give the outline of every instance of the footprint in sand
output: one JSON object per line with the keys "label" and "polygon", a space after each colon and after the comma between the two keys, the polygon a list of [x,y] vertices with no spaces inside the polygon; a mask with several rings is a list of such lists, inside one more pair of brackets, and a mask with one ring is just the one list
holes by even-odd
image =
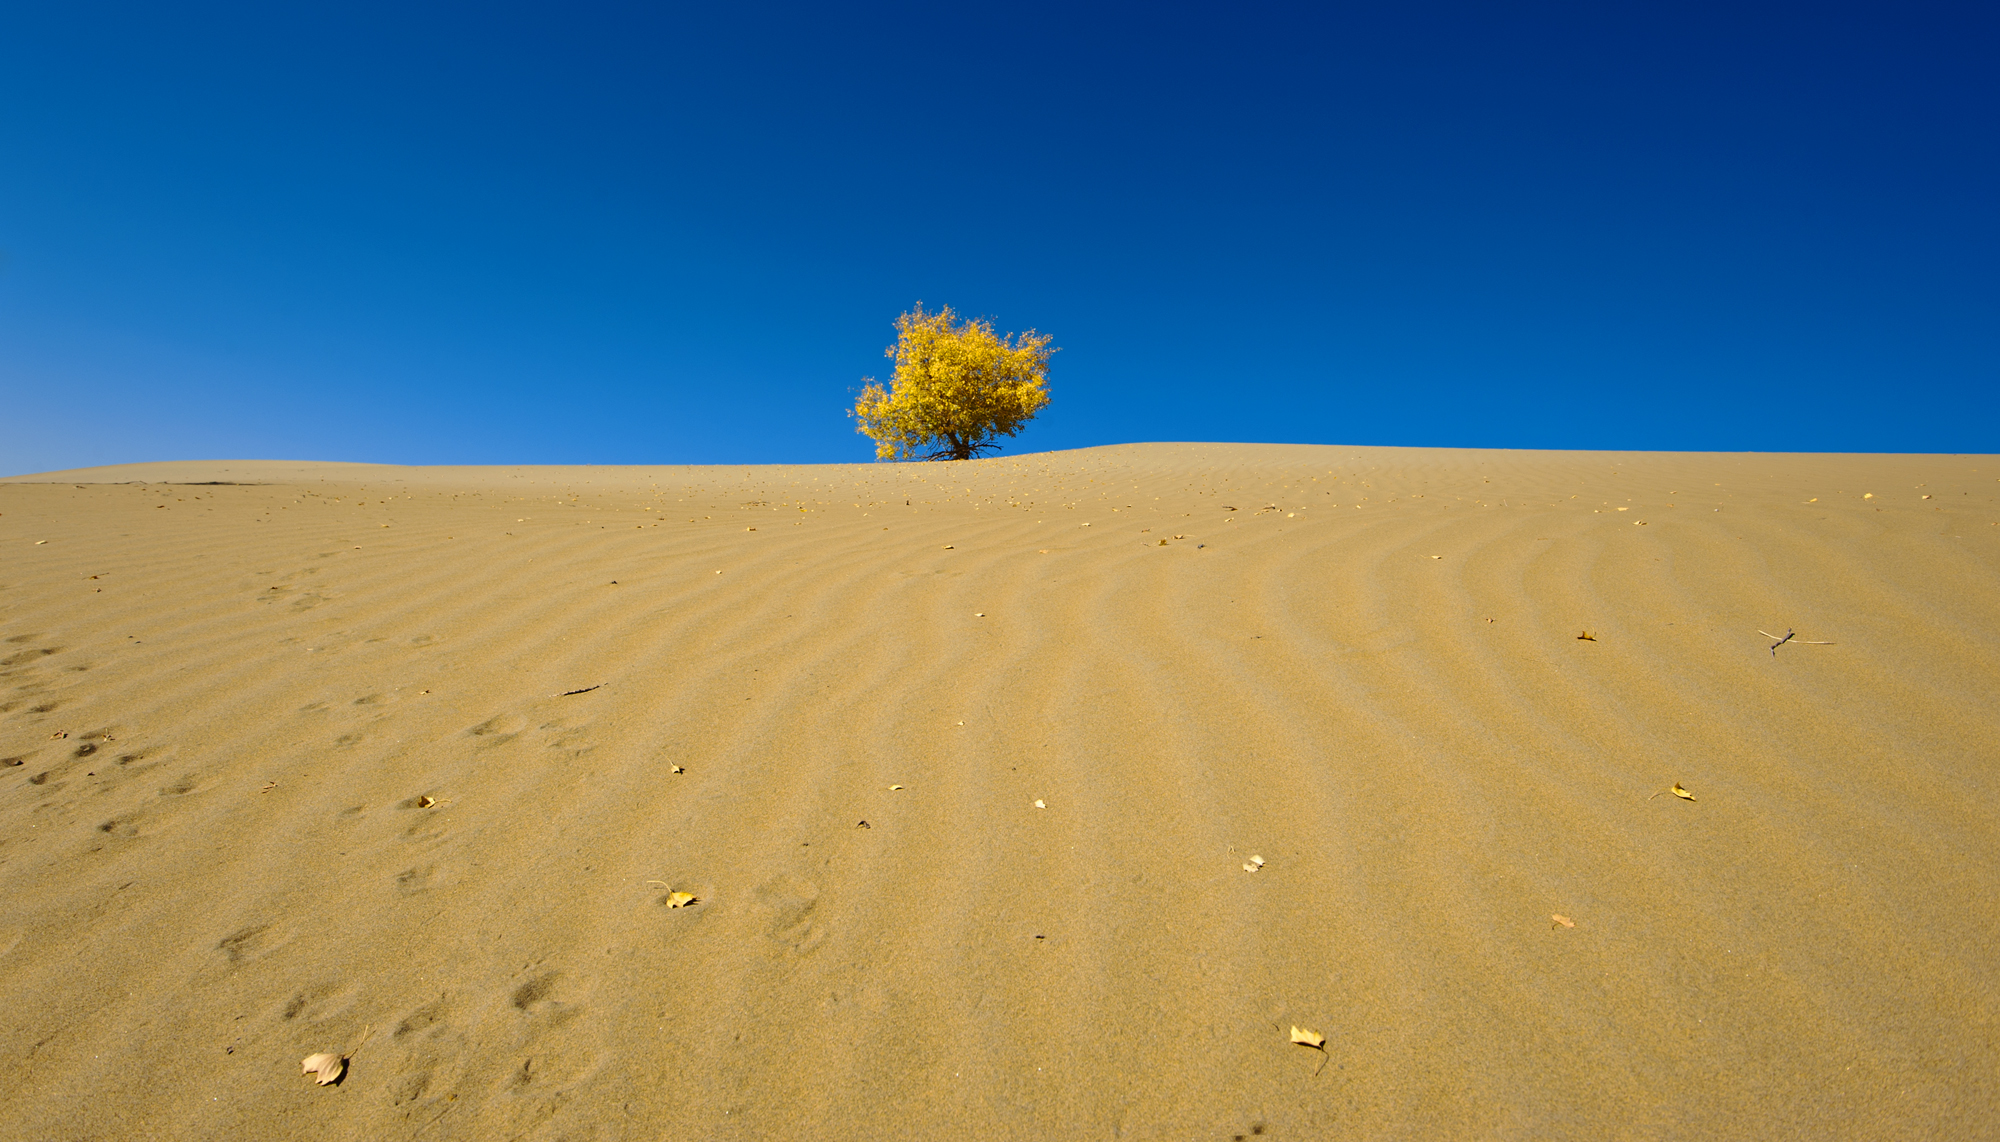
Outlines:
{"label": "footprint in sand", "polygon": [[427,891],[430,886],[436,871],[436,866],[428,864],[407,869],[395,876],[395,884],[399,895],[410,896]]}
{"label": "footprint in sand", "polygon": [[97,827],[97,831],[119,838],[130,838],[140,835],[140,823],[143,815],[136,813],[127,813],[102,822]]}
{"label": "footprint in sand", "polygon": [[818,886],[809,880],[786,874],[768,881],[756,890],[756,899],[764,915],[766,936],[790,954],[802,956],[811,954],[826,938],[826,929],[814,920],[820,893]]}
{"label": "footprint in sand", "polygon": [[232,965],[266,952],[277,945],[277,940],[270,924],[258,923],[240,928],[218,941],[215,948],[224,953]]}
{"label": "footprint in sand", "polygon": [[42,648],[33,648],[17,652],[0,659],[0,667],[11,667],[20,666],[39,661],[41,658],[57,654],[66,648],[60,647],[46,647]]}
{"label": "footprint in sand", "polygon": [[500,744],[511,740],[529,726],[527,719],[517,714],[502,714],[490,718],[466,731],[472,736],[488,739],[491,744]]}
{"label": "footprint in sand", "polygon": [[412,1036],[435,1037],[442,1032],[454,1009],[447,994],[441,996],[414,1009],[400,1020],[392,1032],[392,1038],[400,1041]]}
{"label": "footprint in sand", "polygon": [[294,993],[279,1013],[285,1021],[293,1021],[303,1016],[309,1022],[315,1022],[339,1015],[352,1006],[358,994],[356,990],[337,981],[323,981],[309,986]]}
{"label": "footprint in sand", "polygon": [[508,999],[516,1015],[514,1054],[508,1071],[493,1084],[496,1089],[517,1094],[547,1093],[572,1082],[599,1067],[605,1058],[601,1043],[594,1042],[582,1024],[565,1028],[585,1012],[584,1005],[570,994],[574,985],[563,972],[550,970],[538,973],[516,986]]}
{"label": "footprint in sand", "polygon": [[397,1022],[390,1038],[410,1051],[403,1069],[388,1082],[393,1103],[413,1102],[423,1098],[436,1082],[436,1073],[456,1059],[462,1066],[466,1058],[465,1036],[452,1021],[457,1006],[447,993],[416,1007]]}

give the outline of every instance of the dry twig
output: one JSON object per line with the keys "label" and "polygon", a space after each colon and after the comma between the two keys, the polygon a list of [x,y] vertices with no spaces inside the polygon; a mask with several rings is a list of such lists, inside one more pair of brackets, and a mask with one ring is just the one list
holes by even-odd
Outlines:
{"label": "dry twig", "polygon": [[1821,641],[1797,639],[1794,631],[1788,628],[1786,635],[1780,636],[1760,630],[1756,632],[1765,637],[1776,639],[1770,648],[1771,654],[1775,659],[1775,652],[1778,647],[1795,640],[1800,643],[1808,645],[1835,645],[1830,641]]}

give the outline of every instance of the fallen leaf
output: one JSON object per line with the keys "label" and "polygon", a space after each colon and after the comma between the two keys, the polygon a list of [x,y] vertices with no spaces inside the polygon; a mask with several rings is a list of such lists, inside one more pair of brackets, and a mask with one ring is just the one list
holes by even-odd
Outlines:
{"label": "fallen leaf", "polygon": [[1290,1030],[1290,1043],[1304,1045],[1314,1049],[1324,1050],[1325,1037],[1318,1033],[1293,1025]]}
{"label": "fallen leaf", "polygon": [[432,808],[438,804],[435,798],[426,795],[419,798],[417,802],[417,807],[424,809]]}
{"label": "fallen leaf", "polygon": [[1038,809],[1046,809],[1047,807],[1045,801],[1038,799],[1034,802],[1034,807]]}
{"label": "fallen leaf", "polygon": [[1586,630],[1577,635],[1578,640],[1596,641],[1596,637]]}
{"label": "fallen leaf", "polygon": [[955,545],[943,545],[943,550],[950,550],[955,549]]}
{"label": "fallen leaf", "polygon": [[1158,541],[1158,546],[1168,546],[1168,541],[1163,538]]}
{"label": "fallen leaf", "polygon": [[1266,864],[1265,860],[1259,855],[1254,855],[1250,858],[1250,862],[1260,868]]}
{"label": "fallen leaf", "polygon": [[344,1072],[345,1059],[334,1053],[318,1053],[309,1056],[302,1060],[302,1074],[317,1074],[316,1081],[318,1085],[329,1085],[338,1081]]}
{"label": "fallen leaf", "polygon": [[685,772],[684,767],[676,764],[671,766],[671,773],[676,774],[681,774]]}
{"label": "fallen leaf", "polygon": [[871,825],[866,819],[858,821],[856,828],[869,829],[873,827]]}
{"label": "fallen leaf", "polygon": [[897,784],[893,784],[888,787],[890,791],[895,791],[903,789],[904,786]]}
{"label": "fallen leaf", "polygon": [[676,891],[668,894],[666,898],[668,908],[681,908],[697,902],[697,898],[694,894],[683,891]]}
{"label": "fallen leaf", "polygon": [[1567,928],[1574,928],[1575,924],[1572,920],[1560,914],[1552,914],[1552,919],[1555,923]]}
{"label": "fallen leaf", "polygon": [[1678,797],[1691,801],[1695,800],[1692,794],[1686,789],[1676,782],[1669,790]]}

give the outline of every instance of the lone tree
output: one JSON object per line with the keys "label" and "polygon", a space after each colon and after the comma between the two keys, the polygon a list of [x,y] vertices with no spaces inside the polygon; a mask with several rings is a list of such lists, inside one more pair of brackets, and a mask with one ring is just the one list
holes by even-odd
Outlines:
{"label": "lone tree", "polygon": [[885,353],[896,362],[889,390],[869,377],[852,412],[859,432],[875,439],[877,459],[965,460],[998,448],[997,437],[1014,435],[1048,403],[1047,376],[1051,337],[1030,331],[1018,335],[996,336],[990,323],[974,319],[958,324],[950,307],[926,314],[920,302],[916,309],[897,318],[898,342]]}

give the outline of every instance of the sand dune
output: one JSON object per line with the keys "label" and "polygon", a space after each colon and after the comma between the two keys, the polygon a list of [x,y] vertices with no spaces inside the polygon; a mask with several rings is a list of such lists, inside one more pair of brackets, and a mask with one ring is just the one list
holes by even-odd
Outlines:
{"label": "sand dune", "polygon": [[[1152,444],[941,465],[485,469],[251,462],[145,464],[0,481],[0,1136],[23,1139],[1494,1138],[1964,1138],[2000,1136],[2000,462],[1991,457],[1624,454]],[[353,1052],[341,1084],[317,1087],[298,1062],[315,1051]],[[1288,1042],[1294,1024],[1326,1035],[1324,1053]]]}

